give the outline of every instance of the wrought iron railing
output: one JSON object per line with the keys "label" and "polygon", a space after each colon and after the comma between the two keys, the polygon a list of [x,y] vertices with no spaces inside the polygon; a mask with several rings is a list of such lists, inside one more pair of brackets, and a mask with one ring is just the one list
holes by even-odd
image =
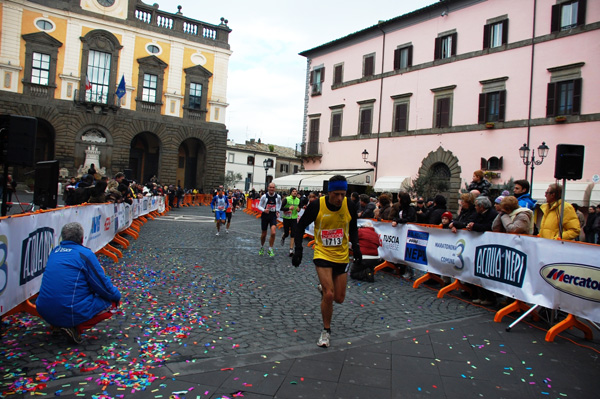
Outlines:
{"label": "wrought iron railing", "polygon": [[296,145],[296,156],[307,157],[322,156],[322,142],[303,142],[305,143],[300,143]]}

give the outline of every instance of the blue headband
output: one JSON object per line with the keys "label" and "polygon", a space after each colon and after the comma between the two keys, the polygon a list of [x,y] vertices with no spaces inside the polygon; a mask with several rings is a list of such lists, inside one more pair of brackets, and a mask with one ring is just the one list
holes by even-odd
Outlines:
{"label": "blue headband", "polygon": [[328,187],[328,192],[336,191],[338,190],[342,190],[347,191],[348,187],[348,183],[344,179],[344,181],[339,180],[337,181],[329,182]]}

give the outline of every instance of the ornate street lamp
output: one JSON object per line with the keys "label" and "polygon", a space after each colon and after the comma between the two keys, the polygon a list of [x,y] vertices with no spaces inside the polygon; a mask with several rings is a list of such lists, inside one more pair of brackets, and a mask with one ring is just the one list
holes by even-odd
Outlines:
{"label": "ornate street lamp", "polygon": [[263,166],[265,169],[265,191],[267,191],[268,183],[268,170],[273,167],[273,159],[269,158],[268,158],[263,161]]}
{"label": "ornate street lamp", "polygon": [[[538,148],[538,156],[541,158],[538,160],[535,159],[535,150],[531,150],[524,142],[523,146],[519,150],[520,157],[521,157],[525,166],[530,166],[531,171],[530,182],[530,193],[534,192],[533,191],[533,180],[534,170],[535,166],[539,166],[543,163],[544,159],[548,154],[549,148],[544,141]],[[530,150],[531,152],[531,158],[529,158]]]}
{"label": "ornate street lamp", "polygon": [[374,162],[368,161],[369,152],[365,149],[362,153],[362,157],[365,163],[367,163],[376,168],[377,167],[377,163],[376,161]]}

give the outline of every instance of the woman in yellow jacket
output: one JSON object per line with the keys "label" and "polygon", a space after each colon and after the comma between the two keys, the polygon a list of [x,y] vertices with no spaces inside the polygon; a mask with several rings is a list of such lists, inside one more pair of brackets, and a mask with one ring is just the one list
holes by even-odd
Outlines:
{"label": "woman in yellow jacket", "polygon": [[[560,239],[560,234],[559,230],[562,192],[562,187],[556,184],[551,184],[545,192],[546,203],[541,206],[543,216],[539,231],[539,236],[543,238],[554,239]],[[574,240],[579,237],[581,226],[575,210],[571,204],[565,202],[564,207],[564,212],[562,228],[562,240]]]}

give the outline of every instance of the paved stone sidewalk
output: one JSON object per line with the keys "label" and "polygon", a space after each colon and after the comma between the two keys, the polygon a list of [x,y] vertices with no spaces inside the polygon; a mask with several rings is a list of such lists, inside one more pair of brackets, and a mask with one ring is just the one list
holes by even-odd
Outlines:
{"label": "paved stone sidewalk", "polygon": [[[101,256],[104,267],[123,294],[122,313],[85,335],[84,344],[72,347],[62,336],[52,336],[42,320],[24,315],[4,319],[1,349],[2,392],[28,392],[37,384],[47,384],[36,392],[64,397],[101,397],[102,383],[109,383],[105,397],[166,397],[207,398],[230,397],[243,390],[243,398],[294,397],[398,397],[400,392],[413,396],[453,397],[450,382],[464,380],[481,390],[482,397],[493,397],[498,392],[515,392],[492,387],[491,382],[523,389],[524,397],[542,397],[539,371],[547,365],[560,366],[568,376],[573,355],[582,360],[582,377],[599,371],[593,350],[583,350],[571,343],[544,343],[544,332],[523,324],[505,334],[505,324],[493,323],[493,312],[456,298],[436,299],[436,291],[427,287],[413,289],[411,283],[388,273],[377,274],[375,283],[360,283],[349,279],[346,303],[334,306],[331,349],[321,349],[315,345],[321,329],[320,302],[311,249],[305,248],[304,264],[294,269],[288,256],[288,245],[280,246],[280,230],[275,243],[276,257],[258,256],[260,221],[240,211],[234,214],[230,234],[215,235],[213,216],[208,207],[179,208],[143,226],[139,240],[133,241],[117,264]],[[533,385],[526,378],[527,368],[519,357],[524,352],[538,362]],[[587,384],[598,388],[596,379],[586,378]],[[566,397],[582,392],[575,387]],[[570,337],[583,342],[576,332]],[[527,346],[535,341],[533,352]],[[561,375],[547,374],[557,380]],[[591,345],[600,348],[596,339]]]}

